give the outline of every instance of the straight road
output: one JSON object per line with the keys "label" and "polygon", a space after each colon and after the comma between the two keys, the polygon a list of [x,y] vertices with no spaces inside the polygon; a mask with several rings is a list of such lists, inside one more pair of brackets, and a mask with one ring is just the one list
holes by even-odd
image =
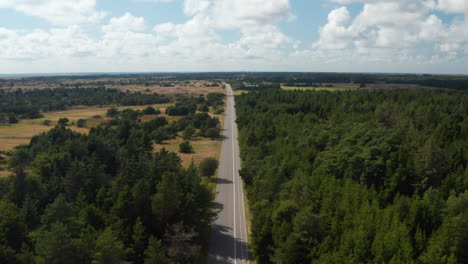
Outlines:
{"label": "straight road", "polygon": [[243,190],[243,185],[239,175],[240,164],[239,151],[239,147],[237,137],[237,129],[234,98],[231,86],[226,83],[227,95],[227,104],[225,113],[224,130],[224,134],[219,167],[219,175],[217,181],[217,193],[215,202],[215,206],[218,212],[218,216],[212,225],[209,254],[208,259],[208,264],[222,264],[226,263],[243,264],[248,263],[248,247]]}

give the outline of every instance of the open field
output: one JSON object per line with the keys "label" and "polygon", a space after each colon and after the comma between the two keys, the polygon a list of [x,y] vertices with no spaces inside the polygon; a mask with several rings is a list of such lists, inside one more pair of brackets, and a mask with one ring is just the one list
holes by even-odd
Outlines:
{"label": "open field", "polygon": [[[65,117],[69,119],[71,124],[75,121],[82,119],[88,120],[85,128],[79,128],[74,125],[70,125],[69,128],[80,133],[88,133],[89,128],[97,126],[103,121],[110,120],[106,116],[107,110],[113,106],[99,107],[93,107],[77,106],[64,111],[57,111],[44,113],[44,118],[28,120],[22,120],[17,124],[5,126],[0,126],[0,150],[10,150],[19,145],[24,144],[28,144],[32,136],[45,132],[53,128],[58,120]],[[170,120],[177,120],[182,117],[168,116],[164,113],[166,109],[170,104],[160,104],[158,105],[150,105],[155,108],[159,108],[163,113],[158,116],[163,116]],[[115,107],[121,110],[129,108],[136,110],[142,110],[148,106],[123,106],[121,107]],[[153,116],[143,116],[141,121],[147,121],[155,117]],[[51,120],[52,122],[50,126],[43,125],[44,120]]]}
{"label": "open field", "polygon": [[[209,157],[213,157],[219,159],[221,148],[222,143],[222,139],[212,139],[201,137],[195,137],[189,141],[194,149],[194,153],[179,153],[179,144],[185,140],[179,135],[177,138],[165,141],[161,144],[153,144],[154,151],[159,151],[163,148],[169,151],[178,153],[182,161],[183,167],[188,167],[192,161],[197,165],[205,158]],[[212,115],[219,119],[222,127],[224,126],[224,115]]]}
{"label": "open field", "polygon": [[169,151],[178,153],[182,161],[183,167],[188,167],[192,161],[198,165],[204,158],[211,157],[218,159],[219,155],[220,148],[222,141],[220,140],[213,140],[205,138],[199,137],[193,138],[190,142],[194,150],[194,153],[179,153],[179,144],[184,141],[182,137],[178,136],[176,139],[168,140],[161,144],[154,144],[154,151],[159,151],[163,148]]}
{"label": "open field", "polygon": [[21,89],[25,90],[38,89],[73,88],[78,86],[83,88],[92,87],[98,87],[99,85],[103,85],[107,88],[111,88],[121,90],[121,91],[138,92],[149,94],[153,93],[166,94],[202,95],[215,92],[224,92],[224,87],[218,83],[217,86],[214,82],[201,80],[194,80],[180,81],[167,78],[152,79],[149,83],[139,84],[139,79],[129,78],[107,78],[88,79],[76,79],[58,78],[53,80],[21,79],[8,79],[15,84],[12,86],[6,86],[1,89],[12,90]]}

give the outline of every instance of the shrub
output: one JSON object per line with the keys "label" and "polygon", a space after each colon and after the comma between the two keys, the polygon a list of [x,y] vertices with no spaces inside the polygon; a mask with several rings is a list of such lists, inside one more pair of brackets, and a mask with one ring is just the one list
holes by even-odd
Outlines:
{"label": "shrub", "polygon": [[143,110],[143,114],[146,115],[157,115],[161,113],[160,110],[156,110],[156,109],[150,106],[149,106]]}
{"label": "shrub", "polygon": [[119,115],[119,112],[117,108],[111,108],[107,110],[107,116],[110,117],[115,117]]}
{"label": "shrub", "polygon": [[183,133],[183,137],[185,140],[189,140],[195,133],[195,128],[192,126],[190,125],[185,128]]}
{"label": "shrub", "polygon": [[186,141],[182,142],[179,146],[179,152],[184,153],[191,153],[193,152],[193,148],[189,141]]}
{"label": "shrub", "polygon": [[78,121],[77,119],[76,126],[81,128],[86,126],[86,120],[84,119],[79,119]]}
{"label": "shrub", "polygon": [[58,124],[61,126],[66,126],[68,124],[69,120],[68,118],[61,118],[58,120]]}
{"label": "shrub", "polygon": [[202,160],[199,166],[201,175],[203,176],[210,177],[214,176],[215,173],[217,168],[218,168],[218,161],[214,158],[210,157]]}
{"label": "shrub", "polygon": [[42,124],[46,126],[50,126],[51,124],[51,120],[44,120]]}
{"label": "shrub", "polygon": [[220,137],[220,130],[217,128],[215,128],[211,127],[213,128],[208,128],[205,133],[206,137],[208,137],[212,139],[215,139]]}

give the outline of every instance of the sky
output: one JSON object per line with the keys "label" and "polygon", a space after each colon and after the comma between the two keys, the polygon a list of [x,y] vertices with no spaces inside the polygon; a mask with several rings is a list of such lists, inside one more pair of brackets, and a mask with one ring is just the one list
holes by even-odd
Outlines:
{"label": "sky", "polygon": [[237,71],[367,72],[468,74],[468,0],[0,0],[0,74],[35,73],[112,72],[182,72]]}

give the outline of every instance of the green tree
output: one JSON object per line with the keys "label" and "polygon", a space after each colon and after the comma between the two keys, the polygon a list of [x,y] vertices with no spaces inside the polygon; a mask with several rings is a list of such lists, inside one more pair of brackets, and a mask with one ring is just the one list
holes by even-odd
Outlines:
{"label": "green tree", "polygon": [[209,157],[210,158],[206,158],[201,161],[199,166],[201,175],[208,177],[213,177],[218,167],[218,162],[215,158]]}
{"label": "green tree", "polygon": [[186,140],[190,140],[193,136],[195,133],[195,128],[191,125],[190,125],[186,127],[185,128],[183,132],[183,138]]}
{"label": "green tree", "polygon": [[154,108],[150,106],[149,106],[143,110],[143,114],[146,115],[156,115],[162,113],[158,110],[157,110]]}
{"label": "green tree", "polygon": [[76,123],[77,127],[78,127],[82,128],[86,126],[87,121],[84,119],[79,119],[79,121],[78,119]]}
{"label": "green tree", "polygon": [[75,263],[79,263],[78,258],[75,252],[77,250],[74,244],[69,230],[62,222],[56,222],[51,225],[50,230],[41,230],[33,234],[35,242],[35,248],[37,255],[36,263],[43,264],[50,264]]}
{"label": "green tree", "polygon": [[152,197],[152,211],[158,221],[160,228],[165,228],[167,224],[171,222],[174,218],[178,211],[180,202],[179,199],[179,188],[177,180],[177,175],[173,173],[164,173],[161,182],[157,186],[157,190],[156,194]]}
{"label": "green tree", "polygon": [[92,264],[106,264],[110,263],[115,264],[126,263],[124,259],[126,255],[126,251],[124,247],[123,243],[118,240],[116,235],[110,228],[106,228],[105,230],[101,232],[96,241],[96,247],[92,262]]}
{"label": "green tree", "polygon": [[217,128],[210,127],[212,128],[208,128],[205,133],[206,137],[208,137],[212,139],[215,139],[220,137],[220,130]]}
{"label": "green tree", "polygon": [[67,118],[60,118],[58,121],[58,125],[63,126],[67,126],[67,125],[69,121],[69,119]]}
{"label": "green tree", "polygon": [[184,153],[193,153],[193,148],[189,141],[186,141],[182,142],[179,146],[179,152]]}
{"label": "green tree", "polygon": [[143,263],[144,259],[144,253],[147,246],[147,240],[148,242],[146,235],[145,228],[140,218],[137,218],[137,219],[134,226],[133,227],[132,242],[131,247],[131,259],[133,263]]}
{"label": "green tree", "polygon": [[146,250],[145,251],[145,257],[144,264],[164,264],[169,263],[169,261],[166,255],[165,249],[161,241],[157,239],[153,236],[152,235],[149,239],[148,246]]}
{"label": "green tree", "polygon": [[117,117],[119,114],[120,113],[118,109],[114,107],[113,107],[109,109],[108,108],[106,115],[109,117]]}

